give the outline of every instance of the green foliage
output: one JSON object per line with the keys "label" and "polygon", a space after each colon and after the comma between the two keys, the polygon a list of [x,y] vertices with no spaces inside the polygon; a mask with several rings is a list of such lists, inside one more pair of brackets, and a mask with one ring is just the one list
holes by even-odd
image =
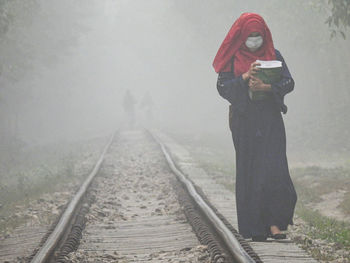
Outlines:
{"label": "green foliage", "polygon": [[[338,247],[342,247],[350,251],[350,227],[349,223],[342,222],[322,215],[317,211],[312,210],[312,204],[322,201],[320,197],[324,194],[335,192],[339,190],[347,191],[346,196],[349,196],[350,192],[350,169],[340,167],[330,168],[324,168],[316,166],[309,166],[311,167],[299,168],[295,168],[290,171],[293,179],[298,196],[297,213],[303,220],[307,222],[309,226],[307,235],[314,239],[321,239],[336,243]],[[348,214],[350,210],[344,209],[349,201],[345,198],[342,203],[341,207],[346,214]],[[317,250],[311,253],[317,253]]]}
{"label": "green foliage", "polygon": [[[324,168],[317,166],[308,166],[310,167],[297,168],[291,169],[291,175],[296,188],[299,199],[303,204],[307,204],[322,201],[321,196],[327,194],[341,190],[346,192],[349,197],[350,193],[350,169],[341,167],[329,168]],[[350,209],[349,205],[350,201],[345,198],[343,202],[342,209],[345,214],[350,214]]]}
{"label": "green foliage", "polygon": [[0,4],[0,36],[1,36],[7,32],[8,30],[11,18],[9,12],[8,8],[7,6],[9,1],[1,1]]}
{"label": "green foliage", "polygon": [[340,204],[341,205],[339,205],[342,210],[347,214],[350,215],[350,191],[346,193],[343,200]]}
{"label": "green foliage", "polygon": [[331,38],[335,37],[337,33],[341,34],[341,35],[345,40],[345,32],[344,32],[349,26],[350,28],[350,0],[328,0],[328,4],[331,5],[331,14],[326,21],[329,27],[334,27],[338,29],[332,29],[331,34]]}
{"label": "green foliage", "polygon": [[336,220],[325,217],[316,211],[311,210],[302,206],[298,208],[298,215],[310,225],[310,230],[307,234],[316,239],[322,239],[337,243],[338,244],[348,250],[350,250],[350,226],[348,223],[336,221]]}

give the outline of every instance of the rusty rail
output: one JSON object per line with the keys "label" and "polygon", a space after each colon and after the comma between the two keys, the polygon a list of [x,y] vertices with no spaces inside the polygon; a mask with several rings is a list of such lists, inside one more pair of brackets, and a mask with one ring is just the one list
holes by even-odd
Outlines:
{"label": "rusty rail", "polygon": [[218,234],[222,239],[231,253],[235,260],[239,263],[255,263],[255,260],[251,258],[249,254],[247,253],[233,234],[216,214],[210,207],[203,199],[197,191],[192,183],[176,166],[164,144],[161,141],[155,134],[150,131],[149,132],[151,135],[160,146],[172,171],[174,172],[178,179],[180,181],[184,184],[188,192],[200,208],[207,218],[212,224],[215,228]]}

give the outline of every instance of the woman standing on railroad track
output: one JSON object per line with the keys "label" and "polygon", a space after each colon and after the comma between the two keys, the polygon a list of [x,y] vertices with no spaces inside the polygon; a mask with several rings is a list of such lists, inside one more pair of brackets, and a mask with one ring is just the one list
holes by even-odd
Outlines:
{"label": "woman standing on railroad track", "polygon": [[[269,29],[261,16],[253,13],[244,13],[234,23],[220,47],[213,63],[215,71],[219,73],[217,87],[219,94],[230,102],[229,117],[229,123],[236,153],[236,201],[239,232],[245,238],[251,238],[255,241],[265,241],[268,236],[277,239],[283,239],[287,236],[280,231],[286,230],[289,224],[293,224],[293,215],[297,197],[289,172],[286,154],[286,140],[285,129],[281,112],[286,113],[288,109],[284,103],[284,96],[294,89],[294,81],[280,52],[274,48],[272,37]],[[259,70],[257,60],[277,60],[282,62],[282,75],[280,81],[270,84],[266,84],[254,76]],[[263,91],[264,97],[259,100],[252,100],[248,92]]]}

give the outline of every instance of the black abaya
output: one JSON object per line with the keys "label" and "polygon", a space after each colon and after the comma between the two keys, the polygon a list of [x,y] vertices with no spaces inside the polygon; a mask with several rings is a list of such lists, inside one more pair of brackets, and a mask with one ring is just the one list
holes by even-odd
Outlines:
{"label": "black abaya", "polygon": [[250,101],[248,93],[249,87],[241,76],[234,76],[233,69],[229,72],[220,72],[217,87],[220,95],[231,103],[230,110],[230,127],[236,153],[236,201],[239,232],[246,238],[269,234],[270,225],[275,225],[286,231],[288,224],[293,224],[293,215],[297,197],[290,177],[286,153],[286,138],[284,125],[281,112],[286,113],[288,109],[284,103],[284,96],[294,89],[294,81],[280,52],[276,50],[276,59],[282,62],[282,80],[271,85],[272,90],[271,95],[268,99],[260,101]]}

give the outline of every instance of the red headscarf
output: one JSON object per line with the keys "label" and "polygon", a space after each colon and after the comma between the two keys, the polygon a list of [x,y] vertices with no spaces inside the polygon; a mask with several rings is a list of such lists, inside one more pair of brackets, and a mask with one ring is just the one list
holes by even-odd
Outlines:
{"label": "red headscarf", "polygon": [[[256,60],[275,60],[276,56],[271,33],[264,20],[260,15],[253,13],[243,13],[235,22],[228,33],[220,47],[213,62],[213,66],[216,72],[229,72],[231,69],[231,59],[234,55],[234,73],[236,77],[248,71],[251,64]],[[258,31],[263,38],[263,44],[256,52],[252,52],[246,47],[245,42],[250,34]]]}

